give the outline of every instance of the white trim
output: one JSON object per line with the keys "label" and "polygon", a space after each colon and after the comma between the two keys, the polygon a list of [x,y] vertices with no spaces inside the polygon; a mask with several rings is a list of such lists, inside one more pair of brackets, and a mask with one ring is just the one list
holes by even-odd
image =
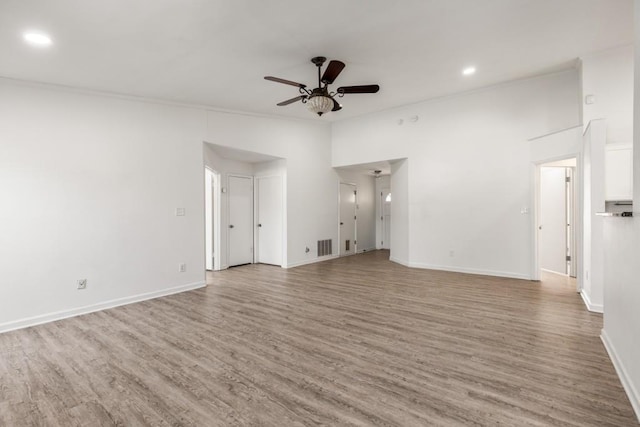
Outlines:
{"label": "white trim", "polygon": [[529,142],[544,138],[550,136],[570,130],[581,128],[585,125],[581,124],[578,124],[573,126],[549,132],[545,134],[533,137],[528,139],[527,141]]}
{"label": "white trim", "polygon": [[531,280],[531,278],[526,274],[511,272],[498,271],[452,266],[445,266],[428,264],[413,262],[409,262],[407,266],[414,268],[426,269],[444,271],[460,273],[482,275],[527,280]]}
{"label": "white trim", "polygon": [[390,256],[389,260],[391,261],[407,267],[411,267],[411,266],[408,261],[402,260],[396,257]]}
{"label": "white trim", "polygon": [[540,270],[548,273],[557,275],[565,277],[569,277],[569,275],[568,274],[555,271],[543,268],[540,268]]}
{"label": "white trim", "polygon": [[599,313],[603,313],[603,305],[601,304],[593,304],[584,289],[580,290],[580,294],[586,306],[589,311]]}
{"label": "white trim", "polygon": [[316,263],[339,258],[339,255],[326,255],[328,256],[319,257],[307,260],[291,263],[287,264],[285,268],[290,268]]}
{"label": "white trim", "polygon": [[640,394],[634,385],[614,347],[605,330],[602,328],[600,337],[619,378],[634,410],[639,422],[640,422]]}
{"label": "white trim", "polygon": [[175,101],[175,100],[136,95],[95,89],[81,88],[62,84],[50,83],[29,80],[0,76],[0,82],[5,82],[16,86],[57,91],[90,96],[113,98],[122,100],[182,108],[202,110],[208,112],[237,115],[261,118],[280,119],[278,120],[322,123],[324,125],[329,125],[329,122],[318,122],[317,115],[312,118],[294,117],[279,114],[261,113],[239,110],[227,109],[205,104]]}
{"label": "white trim", "polygon": [[199,281],[190,284],[182,285],[161,290],[102,302],[82,307],[45,314],[0,324],[0,333],[24,328],[90,313],[120,306],[152,299],[201,288],[207,286],[205,281]]}

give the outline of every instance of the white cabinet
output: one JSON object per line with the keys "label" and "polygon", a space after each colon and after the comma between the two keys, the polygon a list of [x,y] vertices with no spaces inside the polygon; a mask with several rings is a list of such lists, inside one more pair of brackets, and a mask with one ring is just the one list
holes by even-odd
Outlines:
{"label": "white cabinet", "polygon": [[617,144],[607,144],[605,148],[605,200],[609,201],[618,200],[632,200],[633,188],[633,153],[631,144]]}

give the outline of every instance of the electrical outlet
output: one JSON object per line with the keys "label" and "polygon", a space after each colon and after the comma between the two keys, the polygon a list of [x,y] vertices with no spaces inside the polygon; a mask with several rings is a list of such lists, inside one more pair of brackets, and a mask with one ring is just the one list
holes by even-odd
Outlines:
{"label": "electrical outlet", "polygon": [[178,216],[185,216],[186,214],[185,208],[176,208],[175,211],[175,215]]}
{"label": "electrical outlet", "polygon": [[86,289],[87,283],[87,279],[79,279],[77,282],[77,289],[82,290],[82,289]]}
{"label": "electrical outlet", "polygon": [[184,263],[180,263],[179,266],[179,270],[177,271],[182,272],[186,272],[186,264]]}
{"label": "electrical outlet", "polygon": [[455,256],[455,252],[454,250],[450,250],[449,253],[449,257],[453,257]]}

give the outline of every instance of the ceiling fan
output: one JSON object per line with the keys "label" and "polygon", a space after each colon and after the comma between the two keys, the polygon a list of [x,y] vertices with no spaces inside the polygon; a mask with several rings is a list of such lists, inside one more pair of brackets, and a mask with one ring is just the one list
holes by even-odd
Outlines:
{"label": "ceiling fan", "polygon": [[306,104],[309,110],[321,116],[330,111],[337,111],[343,107],[336,101],[335,97],[342,97],[347,94],[377,93],[380,89],[379,85],[371,85],[345,86],[337,88],[335,92],[330,92],[328,86],[333,83],[338,76],[345,67],[343,62],[335,60],[331,60],[327,66],[323,74],[321,74],[321,69],[327,58],[320,56],[311,59],[311,62],[316,65],[318,72],[318,87],[310,91],[305,84],[295,82],[271,76],[265,76],[264,79],[275,82],[281,83],[298,87],[300,95],[277,104],[279,106],[285,106],[300,101]]}

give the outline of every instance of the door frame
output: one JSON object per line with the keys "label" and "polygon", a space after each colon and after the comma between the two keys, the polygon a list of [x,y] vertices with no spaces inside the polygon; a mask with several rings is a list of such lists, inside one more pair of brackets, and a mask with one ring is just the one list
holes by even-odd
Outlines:
{"label": "door frame", "polygon": [[583,198],[582,161],[582,157],[581,153],[574,153],[540,160],[532,163],[533,185],[533,215],[531,215],[532,256],[531,267],[531,280],[536,281],[540,280],[541,272],[539,258],[539,233],[541,189],[540,175],[541,167],[548,163],[576,158],[576,165],[573,169],[573,223],[572,252],[575,257],[571,265],[571,270],[576,272],[577,292],[582,291],[582,279],[578,265],[583,259],[583,253],[581,245],[583,240],[583,227],[582,222],[583,208],[582,204]]}
{"label": "door frame", "polygon": [[256,223],[255,210],[255,187],[254,176],[236,173],[226,173],[227,181],[227,192],[226,215],[227,219],[226,242],[226,252],[227,266],[231,268],[230,261],[230,238],[229,225],[231,224],[230,211],[230,191],[229,178],[233,177],[240,178],[247,178],[251,180],[252,191],[252,195],[250,199],[252,204],[251,214],[252,216],[251,227],[253,248],[252,249],[252,264],[255,263],[255,227]]}
{"label": "door frame", "polygon": [[258,264],[259,242],[259,238],[257,230],[258,227],[259,215],[258,199],[259,195],[259,179],[280,178],[281,192],[281,237],[281,256],[280,254],[281,262],[280,267],[285,267],[285,232],[284,234],[285,226],[285,218],[286,207],[284,191],[284,177],[279,174],[271,174],[267,175],[253,176],[253,194],[254,202],[253,200],[254,222],[254,241],[253,262]]}
{"label": "door frame", "polygon": [[[205,166],[205,178],[210,174],[213,180],[211,188],[212,194],[211,201],[213,205],[212,214],[213,242],[212,240],[213,252],[213,271],[217,271],[221,270],[221,211],[221,204],[222,200],[221,193],[221,174],[208,166]],[[205,258],[206,256],[206,242],[210,237],[205,233]],[[205,230],[207,229],[206,224],[207,218],[205,214]],[[205,261],[205,271],[206,269],[206,259]]]}
{"label": "door frame", "polygon": [[[338,256],[344,256],[340,254],[341,252],[341,244],[342,240],[341,231],[340,221],[341,209],[341,193],[340,189],[342,184],[348,185],[352,185],[355,191],[354,216],[354,240],[353,251],[353,255],[357,254],[357,217],[358,201],[357,184],[352,182],[347,182],[339,181],[338,186],[338,219],[337,223],[338,233]],[[351,256],[349,255],[343,255],[346,256]]]}

